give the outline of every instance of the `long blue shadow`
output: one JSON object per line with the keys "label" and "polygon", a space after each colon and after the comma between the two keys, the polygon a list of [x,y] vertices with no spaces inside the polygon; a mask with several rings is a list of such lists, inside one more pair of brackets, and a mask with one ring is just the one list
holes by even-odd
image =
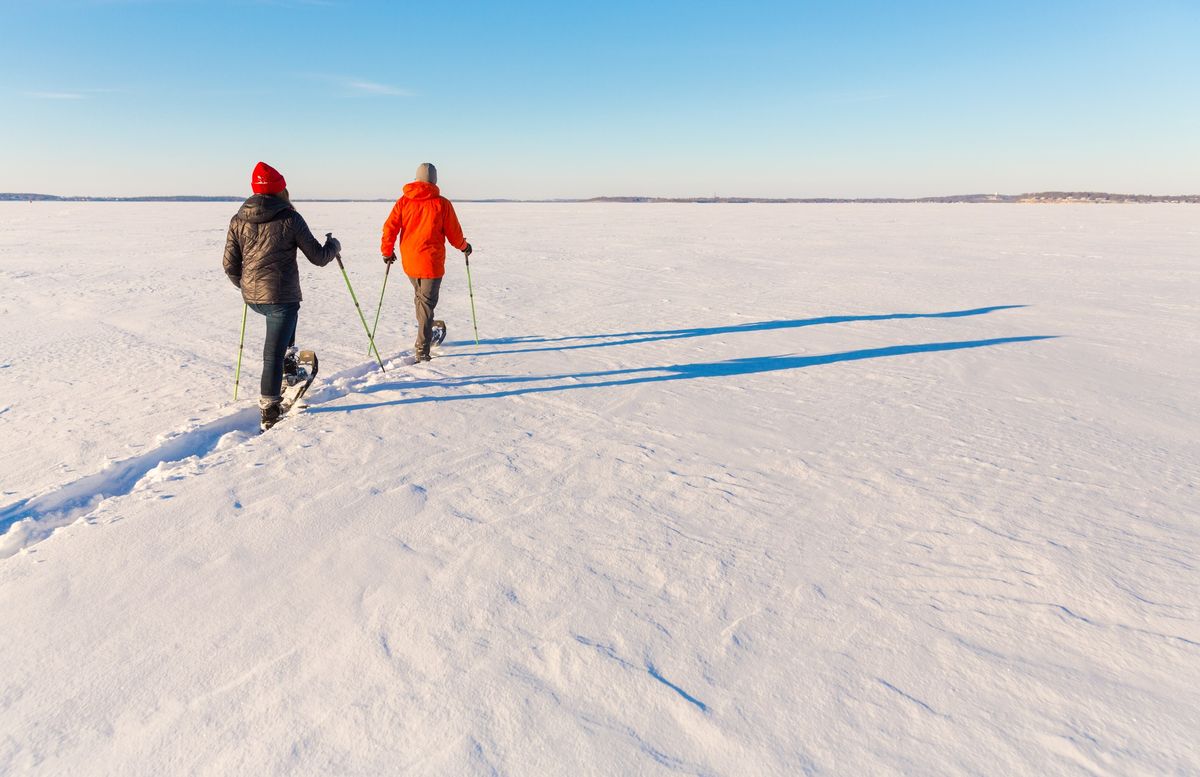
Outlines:
{"label": "long blue shadow", "polygon": [[[483,340],[479,345],[505,345],[550,344],[539,347],[458,354],[448,354],[439,358],[454,358],[464,356],[498,355],[544,351],[557,351],[622,345],[697,337],[767,331],[830,324],[890,320],[955,318],[988,314],[992,312],[1027,307],[1024,305],[1001,305],[935,313],[906,313],[830,316],[802,319],[765,321],[714,327],[696,327],[668,330],[654,330],[567,336],[554,338],[534,337],[520,337]],[[451,345],[472,345],[474,341],[454,341]],[[574,345],[558,345],[574,341],[584,341]]]}
{"label": "long blue shadow", "polygon": [[[520,387],[490,392],[412,397],[382,402],[326,407],[309,407],[308,413],[348,412],[383,407],[431,402],[490,399],[548,392],[611,387],[658,382],[734,376],[803,368],[835,363],[934,352],[959,350],[1052,339],[1057,336],[1042,335],[998,338],[980,340],[902,345],[813,356],[772,356],[737,359],[714,362],[632,368],[582,373],[539,376],[486,376],[436,381],[390,383],[373,386],[369,391],[406,390],[434,387],[453,389],[479,385],[541,383],[551,382],[553,385]],[[574,381],[568,384],[554,381]]]}
{"label": "long blue shadow", "polygon": [[682,688],[664,677],[653,664],[647,664],[647,673],[654,679],[672,690],[685,700],[693,705],[703,712],[708,712],[708,707],[706,704],[690,694]]}

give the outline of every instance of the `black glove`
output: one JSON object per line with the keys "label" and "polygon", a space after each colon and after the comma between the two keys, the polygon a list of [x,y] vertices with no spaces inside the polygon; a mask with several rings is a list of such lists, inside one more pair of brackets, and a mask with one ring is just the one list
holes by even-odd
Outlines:
{"label": "black glove", "polygon": [[469,257],[473,250],[471,245],[468,242],[463,250],[464,256]]}
{"label": "black glove", "polygon": [[335,256],[340,255],[341,245],[339,241],[331,235],[333,234],[326,232],[326,239],[327,237],[325,248],[328,249],[332,248],[332,250]]}
{"label": "black glove", "polygon": [[396,258],[395,252],[391,254],[383,257],[382,258],[385,264],[389,265],[395,262],[397,257]]}

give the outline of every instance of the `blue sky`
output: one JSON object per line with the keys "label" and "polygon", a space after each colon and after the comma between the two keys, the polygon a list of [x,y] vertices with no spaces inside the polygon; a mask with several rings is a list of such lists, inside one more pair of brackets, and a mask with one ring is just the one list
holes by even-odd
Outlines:
{"label": "blue sky", "polygon": [[285,173],[294,197],[394,197],[421,160],[438,164],[443,192],[452,197],[581,197],[601,195],[908,196],[1059,189],[1160,193],[1200,193],[1200,2],[1091,0],[740,2],[360,2],[340,0],[0,0],[0,93],[6,107],[0,129],[0,190],[89,195],[244,194],[253,163],[265,159]]}

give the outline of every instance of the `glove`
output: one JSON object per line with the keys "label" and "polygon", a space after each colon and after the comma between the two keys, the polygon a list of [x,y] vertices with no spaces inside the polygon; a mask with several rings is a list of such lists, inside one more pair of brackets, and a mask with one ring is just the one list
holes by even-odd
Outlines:
{"label": "glove", "polygon": [[389,265],[395,262],[397,257],[396,258],[395,252],[391,254],[383,257],[382,258],[385,264]]}
{"label": "glove", "polygon": [[340,255],[341,249],[341,245],[340,241],[329,234],[327,234],[326,248],[332,248],[333,253],[336,255]]}
{"label": "glove", "polygon": [[471,245],[468,242],[463,250],[464,255],[468,257],[470,256],[473,250]]}

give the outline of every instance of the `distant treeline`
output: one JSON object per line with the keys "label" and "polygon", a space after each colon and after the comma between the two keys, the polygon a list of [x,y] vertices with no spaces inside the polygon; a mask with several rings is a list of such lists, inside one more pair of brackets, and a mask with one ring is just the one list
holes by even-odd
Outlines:
{"label": "distant treeline", "polygon": [[191,195],[161,196],[121,197],[64,196],[30,193],[0,193],[0,201],[58,201],[81,202],[91,201],[102,202],[242,202],[245,197],[219,196],[195,196]]}
{"label": "distant treeline", "polygon": [[1077,202],[1104,203],[1200,203],[1200,195],[1143,195],[1096,192],[1039,192],[1013,195],[987,194],[974,194],[913,198],[781,198],[725,197],[671,198],[634,196],[628,197],[600,197],[583,200],[589,202],[656,203],[770,203],[837,204],[846,203],[879,204],[934,203],[1061,203]]}
{"label": "distant treeline", "polygon": [[[1119,194],[1100,192],[1039,192],[1013,195],[987,194],[974,194],[916,198],[770,198],[748,197],[698,197],[690,198],[635,196],[613,196],[578,199],[456,199],[461,202],[494,203],[685,203],[707,204],[780,203],[825,204],[854,203],[869,204],[942,203],[1183,203],[1200,204],[1200,195],[1155,195]],[[0,201],[129,202],[242,202],[245,196],[200,196],[190,195],[122,197],[66,196],[30,193],[0,193]],[[304,202],[391,202],[391,199],[337,199],[303,198]]]}
{"label": "distant treeline", "polygon": [[[241,202],[245,200],[246,196],[211,196],[189,195],[112,197],[100,196],[64,196],[30,193],[0,193],[0,201],[50,201],[73,202]],[[346,199],[315,200],[317,201],[340,202],[351,202],[359,200]]]}

